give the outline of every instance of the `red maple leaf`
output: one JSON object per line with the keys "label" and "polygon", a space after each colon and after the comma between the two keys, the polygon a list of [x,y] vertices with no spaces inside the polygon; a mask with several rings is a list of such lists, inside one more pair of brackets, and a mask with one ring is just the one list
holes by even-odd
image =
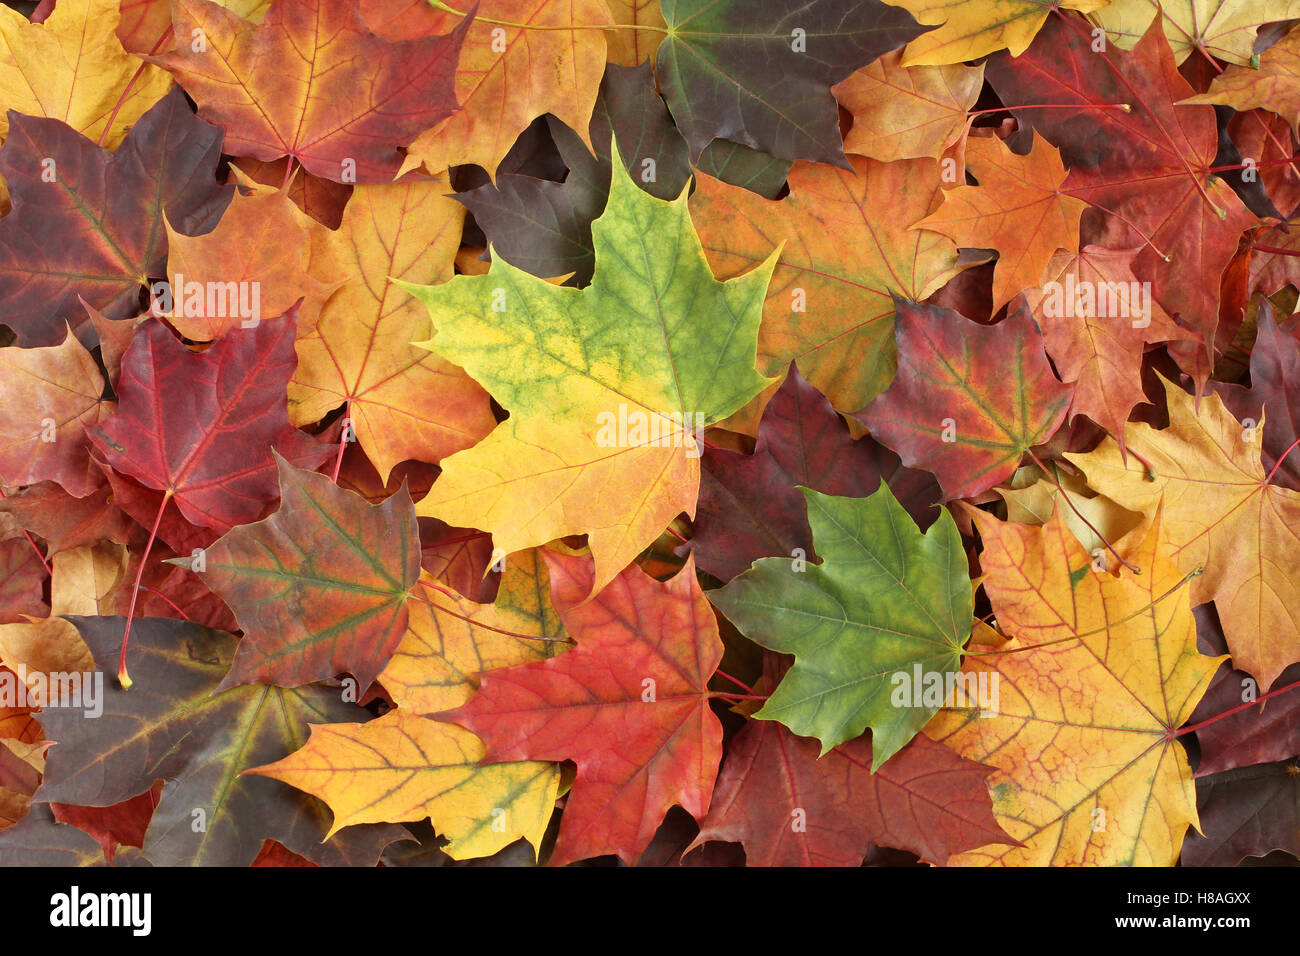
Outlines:
{"label": "red maple leaf", "polygon": [[463,725],[484,739],[487,763],[526,760],[575,761],[577,771],[550,863],[556,865],[613,853],[630,865],[644,852],[670,807],[677,803],[701,821],[708,810],[721,756],[722,726],[710,709],[707,685],[724,652],[713,613],[698,584],[692,558],[674,578],[660,583],[632,564],[586,604],[595,574],[591,559],[543,551],[551,579],[552,600],[577,648],[549,660],[487,672],[478,693],[464,706],[437,716]]}

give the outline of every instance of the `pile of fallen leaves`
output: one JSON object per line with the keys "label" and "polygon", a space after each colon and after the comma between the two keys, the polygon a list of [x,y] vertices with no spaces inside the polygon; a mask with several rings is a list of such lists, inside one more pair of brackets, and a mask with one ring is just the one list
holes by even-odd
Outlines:
{"label": "pile of fallen leaves", "polygon": [[0,172],[5,186],[0,237],[0,863],[306,865],[612,862],[651,864],[1227,864],[1300,852],[1300,319],[1300,234],[1287,221],[1300,206],[1300,34],[1287,3],[998,0],[482,0],[472,9],[420,0],[46,0],[30,16],[0,8]]}

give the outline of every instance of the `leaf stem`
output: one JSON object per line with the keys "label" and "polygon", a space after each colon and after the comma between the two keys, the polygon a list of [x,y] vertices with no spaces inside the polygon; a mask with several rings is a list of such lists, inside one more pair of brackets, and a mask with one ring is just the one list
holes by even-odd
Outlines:
{"label": "leaf stem", "polygon": [[30,532],[24,529],[23,534],[33,549],[48,575],[52,578],[52,568],[49,562],[36,543]]}
{"label": "leaf stem", "polygon": [[740,687],[748,693],[753,694],[754,690],[752,687],[736,678],[717,668],[715,674],[723,678]]}
{"label": "leaf stem", "polygon": [[351,411],[351,399],[346,402],[343,422],[340,435],[338,451],[332,474],[332,480],[337,486],[346,447],[349,441],[349,435]]}
{"label": "leaf stem", "polygon": [[1262,483],[1267,486],[1271,484],[1272,480],[1281,466],[1286,456],[1300,444],[1300,438],[1297,439],[1291,443],[1277,459],[1273,467]]}
{"label": "leaf stem", "polygon": [[1285,256],[1296,257],[1300,257],[1300,250],[1293,250],[1280,247],[1276,247],[1269,245],[1255,244],[1250,247],[1255,251],[1262,252]]}
{"label": "leaf stem", "polygon": [[[107,122],[96,145],[103,147],[110,129],[119,112],[124,105],[132,87],[141,76],[147,64],[141,62],[123,89]],[[169,24],[150,50],[150,55],[156,54],[159,48],[173,33],[171,25]]]}
{"label": "leaf stem", "polygon": [[162,600],[180,615],[186,621],[192,620],[186,613],[165,594],[161,591],[155,588],[149,586],[141,585],[140,590],[152,593]]}
{"label": "leaf stem", "polygon": [[1173,737],[1182,736],[1197,731],[1227,717],[1257,705],[1261,705],[1264,701],[1300,687],[1300,681],[1296,681],[1281,688],[1275,689],[1261,696],[1255,700],[1244,703],[1198,723],[1182,727],[1172,733]]}
{"label": "leaf stem", "polygon": [[1159,478],[1159,474],[1153,464],[1142,455],[1133,449],[1126,447],[1126,454],[1131,455],[1143,465],[1146,470],[1144,479],[1148,481],[1155,481]]}
{"label": "leaf stem", "polygon": [[1289,165],[1300,158],[1300,154],[1279,159],[1248,163],[1242,163],[1231,165],[1209,167],[1206,172],[1215,173],[1253,168],[1259,168],[1282,165]]}
{"label": "leaf stem", "polygon": [[1011,106],[1004,106],[967,112],[968,117],[990,114],[1011,112],[1024,109],[1052,109],[1057,108],[1077,111],[1081,109],[1117,109],[1127,113],[1131,112],[1132,107],[1126,103],[1118,104],[1100,104],[1081,106],[1077,104],[1030,104]]}
{"label": "leaf stem", "polygon": [[129,690],[132,685],[126,666],[126,656],[129,638],[141,585],[143,573],[165,509],[173,494],[172,489],[165,491],[138,567],[125,625],[119,660],[118,680],[123,690]]}

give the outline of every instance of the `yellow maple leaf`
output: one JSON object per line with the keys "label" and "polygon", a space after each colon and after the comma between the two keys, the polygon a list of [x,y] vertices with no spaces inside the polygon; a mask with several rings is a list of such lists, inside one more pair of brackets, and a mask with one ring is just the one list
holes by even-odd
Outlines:
{"label": "yellow maple leaf", "polygon": [[1095,11],[1090,18],[1104,28],[1111,42],[1122,49],[1132,49],[1145,33],[1156,15],[1162,18],[1162,27],[1177,63],[1181,63],[1200,48],[1209,56],[1234,64],[1250,64],[1258,26],[1270,22],[1287,20],[1300,16],[1300,3],[1295,0],[1161,0],[1158,5],[1150,0],[1112,0],[1109,4]]}
{"label": "yellow maple leaf", "polygon": [[[61,120],[83,135],[113,150],[121,142],[129,128],[172,87],[172,79],[166,72],[129,54],[114,35],[120,17],[118,0],[61,0],[45,22],[36,25],[10,6],[0,7],[0,99],[6,108],[24,114]],[[0,138],[8,135],[8,118],[0,114]]]}
{"label": "yellow maple leaf", "polygon": [[1221,660],[1198,653],[1185,575],[1173,565],[1159,515],[1144,540],[1125,556],[1143,571],[1098,572],[1057,511],[1044,527],[1005,523],[972,508],[970,512],[986,547],[980,559],[999,629],[1013,639],[995,649],[973,646],[963,675],[980,686],[980,702],[991,696],[995,706],[987,710],[950,708],[940,712],[924,731],[964,756],[996,768],[989,780],[997,822],[1022,846],[991,845],[950,858],[949,865],[1174,865],[1188,825],[1199,825],[1191,769],[1176,733],[1204,694]]}
{"label": "yellow maple leaf", "polygon": [[434,463],[477,442],[496,426],[487,393],[454,364],[410,343],[428,332],[428,313],[388,279],[440,284],[451,278],[466,209],[449,196],[445,180],[415,180],[403,183],[355,186],[337,231],[318,229],[324,240],[312,243],[311,262],[324,275],[343,277],[342,285],[326,301],[311,333],[302,334],[297,344],[299,364],[288,390],[290,422],[299,426],[316,422],[344,403],[358,441],[384,482],[399,462],[412,459]]}
{"label": "yellow maple leaf", "polygon": [[452,841],[443,851],[457,860],[490,855],[522,837],[538,849],[558,793],[559,775],[555,764],[532,761],[478,766],[486,751],[476,735],[455,725],[396,710],[368,723],[312,725],[306,745],[279,761],[244,771],[274,778],[322,798],[336,815],[327,838],[343,827],[363,823],[417,821],[429,816],[437,831]]}
{"label": "yellow maple leaf", "polygon": [[[1300,567],[1293,558],[1300,547],[1300,493],[1268,482],[1261,461],[1262,420],[1257,427],[1243,427],[1215,394],[1201,398],[1199,411],[1194,397],[1165,380],[1171,426],[1160,431],[1140,422],[1127,425],[1127,462],[1111,437],[1090,453],[1065,456],[1084,471],[1091,487],[1127,509],[1148,513],[1163,503],[1166,531],[1175,562],[1184,574],[1200,566],[1205,570],[1190,586],[1194,605],[1214,600],[1235,666],[1252,674],[1266,688],[1300,655]],[[1145,461],[1156,473],[1149,481]]]}
{"label": "yellow maple leaf", "polygon": [[934,0],[885,0],[891,5],[906,8],[921,24],[942,26],[911,41],[904,51],[903,66],[953,64],[975,59],[1006,47],[1012,56],[1018,56],[1027,48],[1054,8],[1070,9],[1088,13],[1105,6],[1110,0]]}
{"label": "yellow maple leaf", "polygon": [[[550,601],[548,575],[537,549],[529,549],[510,557],[493,604],[478,604],[446,590],[425,571],[408,601],[408,629],[395,653],[378,678],[397,706],[412,713],[430,714],[453,709],[468,701],[477,685],[478,673],[545,659],[564,646],[565,632]],[[529,641],[519,635],[538,638]]]}

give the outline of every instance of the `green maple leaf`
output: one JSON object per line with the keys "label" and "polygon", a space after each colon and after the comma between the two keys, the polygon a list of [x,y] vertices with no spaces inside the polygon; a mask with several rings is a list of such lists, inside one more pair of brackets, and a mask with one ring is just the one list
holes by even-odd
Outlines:
{"label": "green maple leaf", "polygon": [[[571,534],[587,533],[597,570],[594,588],[604,587],[682,511],[693,514],[698,490],[698,448],[691,434],[739,409],[771,382],[755,370],[759,321],[776,254],[746,275],[722,282],[713,276],[688,213],[686,192],[667,202],[645,193],[632,182],[615,148],[609,204],[592,226],[596,265],[592,285],[582,289],[557,286],[522,271],[496,255],[486,276],[459,276],[440,286],[399,285],[428,306],[434,331],[430,339],[418,343],[464,369],[510,412],[510,418],[479,444],[442,461],[443,474],[416,511],[452,524],[491,530],[496,545],[509,553]],[[657,432],[610,443],[610,422],[624,415],[653,421]]]}
{"label": "green maple leaf", "polygon": [[[795,662],[755,717],[780,721],[796,734],[819,738],[822,754],[872,728],[873,771],[904,746],[943,705],[923,705],[913,677],[918,663],[924,675],[945,675],[959,671],[963,645],[972,630],[973,598],[965,557],[955,523],[946,510],[926,533],[921,533],[885,484],[867,498],[836,497],[803,488],[815,548],[823,563],[798,570],[798,562],[783,558],[763,558],[724,587],[709,593],[710,599],[748,638],[772,650],[795,655]],[[907,704],[899,707],[895,691],[904,685],[898,674],[907,675]]]}

